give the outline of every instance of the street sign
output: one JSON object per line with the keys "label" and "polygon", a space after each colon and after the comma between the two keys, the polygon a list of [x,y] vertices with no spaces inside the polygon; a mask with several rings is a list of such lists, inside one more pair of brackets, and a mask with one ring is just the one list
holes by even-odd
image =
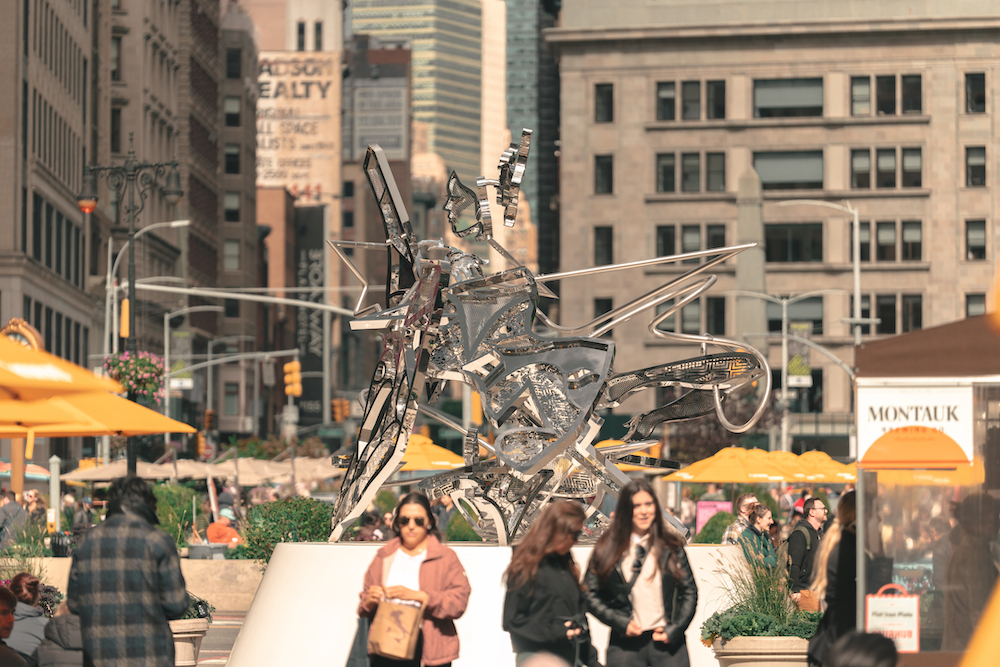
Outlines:
{"label": "street sign", "polygon": [[796,375],[788,374],[788,387],[803,387],[807,388],[813,386],[812,375]]}
{"label": "street sign", "polygon": [[182,377],[178,378],[170,378],[170,390],[190,390],[194,388],[194,381],[192,377]]}

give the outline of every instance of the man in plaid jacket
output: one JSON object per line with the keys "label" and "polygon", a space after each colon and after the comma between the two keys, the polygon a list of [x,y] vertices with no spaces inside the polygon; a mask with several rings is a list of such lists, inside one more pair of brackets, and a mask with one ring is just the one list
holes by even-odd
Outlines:
{"label": "man in plaid jacket", "polygon": [[174,649],[168,619],[180,618],[189,604],[174,539],[156,527],[156,500],[149,486],[141,479],[131,476],[115,479],[110,489],[109,513],[106,520],[88,532],[73,556],[67,595],[68,609],[80,616],[85,665],[100,667],[173,667]]}
{"label": "man in plaid jacket", "polygon": [[736,520],[727,527],[723,535],[721,544],[726,545],[738,545],[739,536],[751,525],[748,518],[751,508],[758,503],[755,493],[745,493],[737,498],[736,506],[737,512]]}

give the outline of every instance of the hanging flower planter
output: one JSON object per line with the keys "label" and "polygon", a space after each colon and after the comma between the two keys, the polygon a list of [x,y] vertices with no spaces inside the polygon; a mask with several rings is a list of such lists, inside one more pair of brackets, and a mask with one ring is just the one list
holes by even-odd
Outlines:
{"label": "hanging flower planter", "polygon": [[160,405],[162,401],[162,379],[164,370],[163,357],[147,352],[140,352],[133,354],[126,351],[104,358],[104,368],[108,376],[120,383],[125,390],[130,393],[134,392],[138,398],[152,404]]}

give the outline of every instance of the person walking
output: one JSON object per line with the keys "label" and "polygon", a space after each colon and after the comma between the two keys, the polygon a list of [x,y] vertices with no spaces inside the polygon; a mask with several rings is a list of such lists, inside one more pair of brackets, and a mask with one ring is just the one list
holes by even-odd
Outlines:
{"label": "person walking", "polygon": [[133,475],[113,480],[109,492],[109,509],[106,520],[87,532],[73,554],[66,597],[69,610],[79,616],[86,664],[98,667],[174,667],[174,645],[168,621],[183,616],[189,602],[174,539],[157,527],[156,498],[146,482]]}
{"label": "person walking", "polygon": [[396,509],[392,527],[397,535],[378,551],[365,574],[357,612],[360,617],[373,618],[380,603],[386,601],[423,605],[423,618],[415,658],[406,662],[369,654],[370,667],[410,667],[450,665],[459,655],[459,640],[453,620],[463,616],[472,590],[464,569],[455,552],[441,543],[429,502],[423,494],[413,492],[403,497]]}
{"label": "person walking", "polygon": [[754,493],[744,493],[739,496],[736,503],[737,513],[736,519],[726,529],[723,535],[721,545],[737,545],[740,534],[750,526],[749,516],[753,507],[759,503]]}
{"label": "person walking", "polygon": [[855,522],[856,518],[856,506],[855,493],[851,491],[841,496],[838,503],[836,520],[825,535],[813,567],[814,579],[811,588],[817,598],[824,600],[824,612],[814,635],[809,641],[807,659],[810,667],[819,667],[828,664],[830,650],[837,640],[856,628],[857,578],[856,547],[857,543]]}
{"label": "person walking", "polygon": [[612,630],[605,660],[608,667],[684,667],[690,664],[684,635],[694,616],[698,596],[696,582],[685,552],[683,538],[665,525],[659,503],[649,483],[640,479],[631,482],[622,488],[612,521],[594,547],[585,578],[589,611]]}
{"label": "person walking", "polygon": [[965,497],[959,506],[957,515],[961,537],[954,549],[949,560],[946,579],[942,651],[965,651],[998,578],[998,573],[991,554],[990,546],[998,537],[998,511],[992,496],[980,493]]}
{"label": "person walking", "polygon": [[28,521],[28,513],[17,503],[15,494],[11,491],[5,491],[0,494],[0,550],[14,543],[22,533]]}
{"label": "person walking", "polygon": [[819,498],[812,497],[806,500],[804,507],[804,519],[798,523],[788,539],[789,580],[792,599],[802,611],[819,611],[819,601],[809,589],[812,579],[812,568],[815,555],[819,549],[822,537],[822,530],[827,518],[827,508]]}
{"label": "person walking", "polygon": [[586,598],[580,582],[581,572],[570,551],[582,532],[586,512],[579,503],[563,500],[548,505],[519,544],[515,547],[511,561],[504,574],[507,589],[503,610],[503,629],[510,634],[517,667],[537,653],[548,653],[558,656],[573,666],[582,664],[591,667],[600,667],[597,654],[591,643],[586,612]]}
{"label": "person walking", "polygon": [[752,566],[776,567],[778,563],[777,555],[770,536],[770,528],[773,523],[772,511],[765,505],[757,503],[750,508],[748,528],[741,533],[738,539],[738,543],[742,549],[748,564]]}
{"label": "person walking", "polygon": [[16,651],[27,661],[44,638],[44,630],[49,620],[43,614],[41,610],[35,607],[39,598],[40,580],[35,576],[26,572],[21,572],[13,577],[8,587],[18,600],[14,611],[15,625],[6,644]]}

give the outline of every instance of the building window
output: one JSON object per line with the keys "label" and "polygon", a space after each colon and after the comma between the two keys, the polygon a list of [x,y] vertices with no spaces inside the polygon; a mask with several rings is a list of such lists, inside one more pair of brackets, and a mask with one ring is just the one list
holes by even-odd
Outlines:
{"label": "building window", "polygon": [[113,37],[111,40],[110,65],[110,76],[112,81],[122,81],[121,73],[121,53],[122,37]]}
{"label": "building window", "polygon": [[905,261],[920,261],[922,256],[922,226],[920,221],[902,221],[902,236],[901,259]]}
{"label": "building window", "polygon": [[225,174],[240,174],[240,146],[237,144],[227,144],[225,147]]}
{"label": "building window", "polygon": [[350,180],[347,180],[342,182],[342,199],[349,199],[354,197],[354,182]]}
{"label": "building window", "polygon": [[354,211],[342,211],[342,227],[346,229],[347,228],[354,228]]}
{"label": "building window", "polygon": [[974,317],[986,314],[986,295],[981,293],[966,294],[966,317]]}
{"label": "building window", "polygon": [[823,82],[821,78],[806,78],[802,79],[758,80],[754,81],[754,118],[782,117],[806,117],[823,115]]}
{"label": "building window", "polygon": [[986,182],[986,151],[985,147],[966,147],[966,185],[969,187],[978,187],[985,186]]}
{"label": "building window", "polygon": [[902,108],[902,114],[918,114],[922,113],[922,80],[920,75],[902,75],[901,80]]}
{"label": "building window", "polygon": [[797,224],[765,224],[765,253],[767,262],[823,262],[822,223],[799,223]]}
{"label": "building window", "polygon": [[851,187],[857,189],[866,189],[871,187],[871,159],[870,150],[867,149],[851,150]]}
{"label": "building window", "polygon": [[706,241],[705,248],[709,249],[725,247],[726,243],[725,230],[726,230],[725,225],[719,224],[710,224],[706,226]]}
{"label": "building window", "polygon": [[240,314],[239,300],[235,299],[224,299],[224,315],[228,318],[238,318]]}
{"label": "building window", "polygon": [[706,191],[725,191],[725,153],[706,153]]}
{"label": "building window", "polygon": [[[613,302],[612,298],[595,298],[593,302],[594,304],[594,317],[596,320],[613,309]],[[610,337],[613,332],[609,331],[602,334],[606,337]]]}
{"label": "building window", "polygon": [[306,23],[301,21],[297,23],[296,42],[296,50],[301,52],[306,50]]}
{"label": "building window", "polygon": [[682,155],[682,161],[681,188],[682,192],[698,192],[701,190],[700,181],[700,154],[696,153],[686,153]]}
{"label": "building window", "polygon": [[314,24],[314,51],[323,51],[323,25],[322,21],[316,21]]}
{"label": "building window", "polygon": [[966,220],[966,259],[971,261],[976,260],[985,260],[987,256],[986,249],[986,220]]}
{"label": "building window", "polygon": [[726,119],[726,104],[725,81],[706,81],[706,114],[708,119]]}
{"label": "building window", "polygon": [[239,192],[226,192],[224,195],[224,220],[227,222],[240,222],[241,197]]}
{"label": "building window", "polygon": [[595,122],[602,123],[608,123],[613,122],[614,118],[613,84],[605,84],[595,84]]}
{"label": "building window", "polygon": [[876,222],[876,257],[877,261],[896,261],[896,226],[895,222]]}
{"label": "building window", "polygon": [[918,188],[922,186],[922,153],[920,148],[902,148],[902,187],[907,187]]}
{"label": "building window", "polygon": [[662,225],[656,227],[656,253],[658,257],[669,256],[676,254],[676,244],[675,227],[672,225]]}
{"label": "building window", "polygon": [[888,76],[876,76],[876,109],[878,115],[896,115],[896,75]]}
{"label": "building window", "polygon": [[227,127],[239,127],[241,123],[241,98],[229,96],[224,99],[224,122]]}
{"label": "building window", "polygon": [[229,79],[237,79],[241,78],[241,67],[242,53],[240,48],[228,48],[226,51],[226,77]]}
{"label": "building window", "polygon": [[913,331],[922,329],[922,295],[902,295],[902,333]]}
{"label": "building window", "polygon": [[686,81],[682,83],[682,120],[700,120],[701,116],[701,81]]}
{"label": "building window", "polygon": [[[674,332],[676,315],[675,314],[671,314],[656,325],[656,329],[660,331]],[[673,306],[673,301],[668,302],[657,305],[656,310],[657,317],[661,315]]]}
{"label": "building window", "polygon": [[235,271],[240,269],[240,243],[238,240],[226,239],[224,245],[224,270],[231,271]]}
{"label": "building window", "polygon": [[121,108],[111,108],[110,127],[110,151],[113,153],[121,153],[121,144],[122,126],[121,128],[122,115]]}
{"label": "building window", "polygon": [[609,155],[599,155],[595,157],[595,194],[609,194],[613,193],[613,156]]}
{"label": "building window", "polygon": [[753,165],[762,181],[762,190],[782,189],[821,189],[823,185],[823,151],[802,151],[798,152],[754,152]]}
{"label": "building window", "polygon": [[706,297],[705,301],[706,319],[705,331],[711,335],[722,336],[726,335],[726,309],[724,297]]}
{"label": "building window", "polygon": [[656,110],[656,119],[660,121],[674,121],[676,118],[675,106],[676,91],[674,82],[658,82],[657,87]]}
{"label": "building window", "polygon": [[875,317],[881,320],[878,324],[876,330],[876,334],[895,334],[897,330],[896,321],[896,295],[876,295],[876,312]]}
{"label": "building window", "polygon": [[597,226],[595,230],[594,263],[599,266],[604,265],[609,265],[613,263],[613,228],[609,226]]}
{"label": "building window", "polygon": [[892,149],[876,149],[876,186],[879,188],[896,188],[896,151],[893,147]]}
{"label": "building window", "polygon": [[656,155],[656,192],[675,192],[676,188],[675,181],[675,155],[671,153]]}
{"label": "building window", "polygon": [[[821,295],[800,300],[787,305],[787,315],[790,322],[804,322],[811,323],[813,333],[821,334],[823,330],[823,324],[824,304]],[[767,302],[765,308],[769,332],[780,332],[782,328],[782,307],[780,303]]]}
{"label": "building window", "polygon": [[701,301],[696,299],[682,306],[681,311],[681,332],[685,334],[697,335],[701,333]]}
{"label": "building window", "polygon": [[239,384],[227,382],[224,385],[224,414],[227,416],[237,416],[239,413]]}
{"label": "building window", "polygon": [[[701,250],[701,227],[698,225],[683,225],[681,232],[681,247],[682,253],[696,252]],[[686,263],[697,263],[699,258],[691,258],[683,261]]]}
{"label": "building window", "polygon": [[985,77],[985,73],[968,73],[966,76],[966,111],[969,113],[985,113],[986,109],[985,94],[986,94]]}
{"label": "building window", "polygon": [[852,116],[867,116],[871,115],[871,88],[870,77],[866,76],[862,77],[851,77],[851,112]]}

